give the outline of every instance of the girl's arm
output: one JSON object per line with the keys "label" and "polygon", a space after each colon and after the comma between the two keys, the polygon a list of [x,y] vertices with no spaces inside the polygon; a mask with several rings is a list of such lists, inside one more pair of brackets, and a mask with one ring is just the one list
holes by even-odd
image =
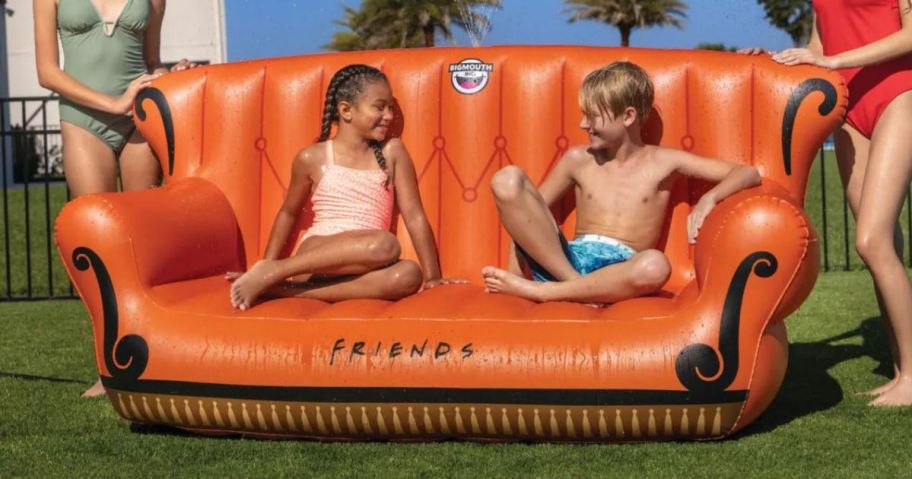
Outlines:
{"label": "girl's arm", "polygon": [[881,63],[912,53],[912,0],[896,0],[900,9],[902,28],[898,31],[881,39],[852,50],[831,56],[824,56],[821,51],[814,51],[810,49],[787,49],[774,56],[774,60],[787,65],[812,64],[833,69],[840,69],[860,67]]}
{"label": "girl's arm", "polygon": [[115,98],[96,91],[84,85],[70,76],[60,68],[57,37],[57,9],[55,0],[33,0],[33,5],[37,72],[40,85],[59,94],[70,101],[98,110],[118,114],[125,114],[131,110],[133,101],[137,93],[157,77],[153,75],[143,75],[132,82],[123,95]]}
{"label": "girl's arm", "polygon": [[[144,41],[144,59],[148,70],[154,74],[162,74],[169,73],[169,70],[162,65],[160,56],[161,32],[166,6],[166,0],[150,0],[151,11]],[[181,59],[180,62],[173,66],[170,71],[175,72],[195,67],[196,64],[191,63],[186,59]]]}
{"label": "girl's arm", "polygon": [[389,141],[384,149],[384,155],[391,159],[393,164],[396,200],[399,210],[414,245],[422,270],[426,287],[437,283],[441,278],[438,254],[433,233],[428,222],[419,192],[416,172],[411,158],[401,140],[394,138]]}
{"label": "girl's arm", "polygon": [[812,30],[807,49],[813,53],[819,55],[823,56],[823,48],[818,29],[816,13],[813,16]]}
{"label": "girl's arm", "polygon": [[269,238],[263,259],[270,260],[278,259],[297,221],[306,200],[311,191],[312,184],[311,171],[311,165],[320,161],[309,148],[300,152],[293,162],[290,182],[286,196],[276,216]]}
{"label": "girl's arm", "polygon": [[144,41],[144,58],[147,70],[153,73],[168,73],[168,70],[161,65],[160,52],[161,32],[166,5],[166,0],[150,0],[150,14]]}

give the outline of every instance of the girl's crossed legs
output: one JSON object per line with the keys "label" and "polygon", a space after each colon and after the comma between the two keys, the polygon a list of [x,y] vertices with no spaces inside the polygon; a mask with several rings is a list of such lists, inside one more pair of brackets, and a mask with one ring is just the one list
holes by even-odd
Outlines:
{"label": "girl's crossed legs", "polygon": [[258,261],[244,274],[230,273],[225,277],[234,281],[231,287],[231,302],[236,307],[247,310],[261,294],[285,297],[304,297],[333,302],[348,299],[365,298],[395,300],[417,292],[422,283],[422,274],[419,266],[413,261],[399,259],[401,251],[397,238],[387,231],[371,230],[358,230],[323,236],[312,236],[303,241],[294,255],[283,259]]}

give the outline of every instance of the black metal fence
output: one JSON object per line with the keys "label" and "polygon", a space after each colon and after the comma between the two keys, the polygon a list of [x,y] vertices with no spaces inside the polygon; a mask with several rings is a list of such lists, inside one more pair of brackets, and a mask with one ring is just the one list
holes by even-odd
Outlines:
{"label": "black metal fence", "polygon": [[[2,212],[3,248],[0,254],[0,301],[74,298],[74,293],[54,247],[52,223],[56,215],[70,197],[63,178],[60,131],[57,125],[57,97],[21,97],[17,98],[0,98],[0,177],[2,189]],[[860,269],[864,266],[854,249],[854,223],[846,202],[839,178],[833,151],[825,145],[812,169],[805,206],[820,236],[821,246],[821,266],[824,271]],[[912,266],[912,197],[908,197],[901,218],[902,228],[908,233],[906,245],[907,263]]]}
{"label": "black metal fence", "polygon": [[69,196],[63,177],[60,129],[55,126],[58,108],[56,97],[19,97],[15,98],[0,98],[0,182],[2,201],[3,250],[0,256],[0,301],[60,298],[74,298],[74,292],[55,251],[53,237],[53,220]]}

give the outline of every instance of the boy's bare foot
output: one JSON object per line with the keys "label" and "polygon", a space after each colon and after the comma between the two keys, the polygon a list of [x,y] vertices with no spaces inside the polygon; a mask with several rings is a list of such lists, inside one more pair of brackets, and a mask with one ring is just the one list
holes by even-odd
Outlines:
{"label": "boy's bare foot", "polygon": [[898,378],[892,388],[882,393],[879,397],[868,403],[869,406],[882,407],[908,406],[912,405],[912,376],[906,375]]}
{"label": "boy's bare foot", "polygon": [[243,272],[231,271],[225,273],[224,277],[227,281],[232,282],[234,281],[243,275]]}
{"label": "boy's bare foot", "polygon": [[105,390],[100,379],[98,379],[94,384],[81,395],[82,398],[91,398],[101,396],[105,394]]}
{"label": "boy's bare foot", "polygon": [[876,388],[867,391],[859,392],[854,393],[857,396],[878,396],[882,394],[893,387],[896,383],[898,379],[898,375],[888,382]]}
{"label": "boy's bare foot", "polygon": [[489,266],[482,270],[486,291],[494,293],[501,293],[513,295],[536,301],[542,301],[540,287],[538,283],[529,280],[507,271]]}
{"label": "boy's bare foot", "polygon": [[253,265],[249,270],[235,279],[231,286],[230,295],[232,305],[236,308],[243,310],[247,310],[262,293],[262,292],[282,279],[276,276],[275,265],[275,261],[261,260]]}

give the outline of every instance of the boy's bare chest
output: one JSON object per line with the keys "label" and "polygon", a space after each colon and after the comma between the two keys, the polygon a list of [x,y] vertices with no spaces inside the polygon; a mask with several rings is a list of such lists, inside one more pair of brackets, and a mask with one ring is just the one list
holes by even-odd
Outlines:
{"label": "boy's bare chest", "polygon": [[613,211],[614,213],[644,211],[656,208],[664,209],[668,198],[665,173],[651,168],[634,168],[622,169],[618,168],[604,169],[596,167],[584,169],[577,178],[577,206],[589,209]]}

